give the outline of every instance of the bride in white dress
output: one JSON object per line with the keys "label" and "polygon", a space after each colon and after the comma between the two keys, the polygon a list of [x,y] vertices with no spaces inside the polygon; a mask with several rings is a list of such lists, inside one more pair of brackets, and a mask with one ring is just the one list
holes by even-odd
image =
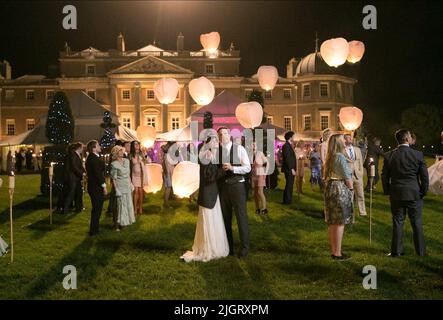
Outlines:
{"label": "bride in white dress", "polygon": [[[206,262],[212,260],[228,256],[229,252],[229,247],[221,209],[217,184],[217,179],[224,173],[216,164],[208,163],[215,156],[208,150],[203,152],[202,159],[206,159],[200,163],[200,179],[198,203],[199,207],[198,219],[197,223],[192,251],[188,251],[180,257],[186,262],[197,261]],[[212,141],[206,141],[214,148],[218,143],[213,135]]]}

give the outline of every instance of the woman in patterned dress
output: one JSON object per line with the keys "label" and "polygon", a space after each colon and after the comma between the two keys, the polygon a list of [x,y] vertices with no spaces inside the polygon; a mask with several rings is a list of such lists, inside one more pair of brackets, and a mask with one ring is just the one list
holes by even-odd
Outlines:
{"label": "woman in patterned dress", "polygon": [[345,225],[353,223],[353,186],[352,171],[346,160],[345,151],[344,138],[342,134],[334,134],[329,138],[328,150],[325,163],[325,181],[326,181],[324,194],[325,214],[325,220],[329,227],[329,238],[331,249],[331,257],[335,260],[346,260],[350,258],[341,251],[344,228]]}
{"label": "woman in patterned dress", "polygon": [[135,215],[139,214],[140,216],[143,212],[143,209],[142,209],[144,193],[143,194],[144,179],[145,175],[144,173],[146,161],[141,150],[140,143],[137,141],[131,141],[131,149],[129,158],[131,170],[131,178],[134,189],[133,197],[134,209]]}

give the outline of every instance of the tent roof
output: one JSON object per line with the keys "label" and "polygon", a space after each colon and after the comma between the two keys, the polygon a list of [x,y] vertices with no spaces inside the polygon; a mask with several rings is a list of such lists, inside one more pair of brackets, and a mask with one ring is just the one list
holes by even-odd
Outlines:
{"label": "tent roof", "polygon": [[215,97],[211,103],[198,109],[191,114],[191,118],[199,117],[203,117],[205,112],[209,111],[213,114],[214,118],[219,117],[235,117],[235,113],[236,107],[242,102],[239,98],[227,90],[223,90],[220,94]]}

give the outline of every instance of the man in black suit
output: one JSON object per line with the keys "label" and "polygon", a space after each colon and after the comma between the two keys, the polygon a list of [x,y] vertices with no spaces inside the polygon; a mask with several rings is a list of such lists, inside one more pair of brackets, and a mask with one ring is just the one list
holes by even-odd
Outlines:
{"label": "man in black suit", "polygon": [[[374,164],[375,168],[375,176],[373,182],[373,189],[375,189],[377,184],[379,180],[379,158],[384,156],[384,152],[381,146],[381,139],[377,137],[373,137],[370,144],[368,146],[367,153],[364,165],[367,171],[367,174],[369,177],[371,164]],[[370,183],[368,179],[365,189],[366,192],[370,192]]]}
{"label": "man in black suit", "polygon": [[65,182],[66,194],[64,200],[63,208],[63,212],[66,213],[70,210],[73,200],[75,204],[75,212],[81,212],[83,208],[82,193],[82,181],[85,171],[83,167],[82,159],[83,143],[77,142],[70,146],[68,150],[68,154],[65,161]]}
{"label": "man in black suit", "polygon": [[89,195],[90,195],[92,207],[90,229],[90,235],[93,236],[99,233],[99,222],[103,206],[104,198],[107,194],[105,178],[105,163],[100,159],[99,154],[101,151],[101,147],[95,139],[87,143],[87,149],[89,154],[86,163],[86,169],[88,177],[88,182],[87,186]]}
{"label": "man in black suit", "polygon": [[294,131],[288,131],[285,135],[285,139],[286,141],[282,149],[282,154],[283,158],[281,171],[285,174],[285,178],[286,182],[283,197],[283,204],[291,204],[292,202],[293,187],[294,183],[294,179],[296,172],[296,157],[295,152],[293,147],[293,143]]}
{"label": "man in black suit", "polygon": [[416,253],[420,256],[425,256],[425,245],[422,224],[422,214],[423,198],[428,191],[429,181],[427,168],[423,156],[422,152],[410,148],[411,136],[410,132],[404,128],[396,132],[395,136],[399,146],[385,155],[384,163],[382,173],[382,179],[384,194],[390,196],[391,208],[393,219],[393,234],[390,257],[394,257],[403,255],[403,227],[406,214],[408,215],[410,220],[413,231],[413,236]]}

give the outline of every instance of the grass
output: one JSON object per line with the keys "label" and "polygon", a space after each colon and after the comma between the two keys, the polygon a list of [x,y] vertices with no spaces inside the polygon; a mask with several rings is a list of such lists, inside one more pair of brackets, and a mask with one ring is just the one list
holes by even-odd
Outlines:
{"label": "grass", "polygon": [[[313,192],[306,181],[304,188],[305,193],[289,207],[280,205],[282,191],[275,190],[269,193],[269,217],[255,217],[253,201],[248,202],[251,250],[249,259],[241,261],[233,257],[202,263],[184,263],[178,257],[192,247],[198,208],[186,200],[173,202],[174,210],[163,212],[161,208],[161,194],[148,195],[144,207],[144,214],[138,222],[119,233],[112,230],[112,219],[103,214],[101,222],[101,235],[92,239],[87,236],[89,224],[90,206],[89,198],[85,196],[86,212],[63,216],[55,215],[53,225],[49,225],[47,199],[39,196],[39,177],[35,175],[17,176],[14,203],[15,260],[11,265],[9,254],[0,258],[0,299],[443,299],[443,198],[431,195],[426,198],[424,212],[424,230],[429,256],[421,258],[414,255],[411,228],[407,221],[405,239],[406,257],[395,259],[384,256],[389,251],[391,235],[391,218],[388,198],[380,193],[380,184],[374,196],[373,215],[373,243],[369,245],[369,218],[357,217],[355,225],[345,231],[344,250],[352,255],[352,259],[343,263],[330,260],[326,225],[322,219],[322,195],[316,188]],[[8,192],[5,184],[0,191],[0,233],[9,244],[9,223]],[[365,290],[362,285],[364,265],[374,265],[377,269],[378,290]],[[62,284],[64,276],[62,270],[65,265],[74,265],[78,271],[77,290],[64,290]],[[238,234],[235,227],[235,244],[238,249]],[[280,175],[280,189],[285,179]],[[6,185],[8,180],[3,176],[3,180]]]}

